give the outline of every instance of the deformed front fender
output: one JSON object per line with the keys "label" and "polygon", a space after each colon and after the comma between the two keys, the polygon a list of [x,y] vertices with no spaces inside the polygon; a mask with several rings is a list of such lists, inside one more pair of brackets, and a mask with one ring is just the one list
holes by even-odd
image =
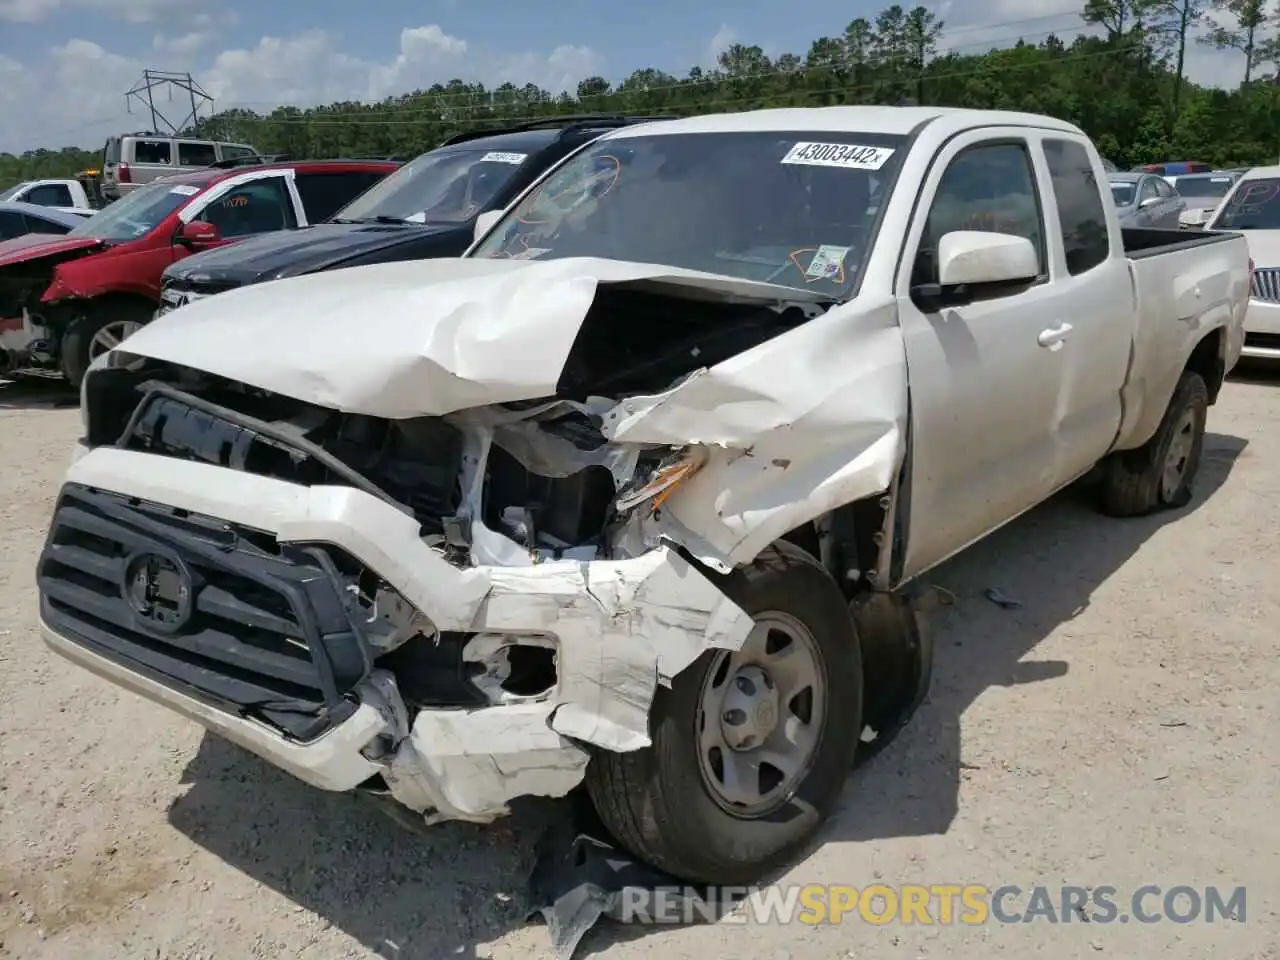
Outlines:
{"label": "deformed front fender", "polygon": [[611,441],[636,444],[701,445],[710,448],[709,462],[668,497],[656,524],[660,532],[718,568],[744,563],[791,530],[835,508],[889,490],[903,461],[908,412],[908,377],[905,347],[892,297],[843,304],[781,336],[691,376],[665,393],[629,399],[606,414],[603,432]]}

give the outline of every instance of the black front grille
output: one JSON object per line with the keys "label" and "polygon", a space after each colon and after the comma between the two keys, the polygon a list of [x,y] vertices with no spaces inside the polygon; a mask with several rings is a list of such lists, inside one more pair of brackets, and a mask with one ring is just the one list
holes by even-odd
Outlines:
{"label": "black front grille", "polygon": [[1267,349],[1280,349],[1280,334],[1256,333],[1246,333],[1245,340],[1245,346]]}
{"label": "black front grille", "polygon": [[36,573],[43,619],[59,634],[112,661],[233,714],[258,717],[298,740],[311,740],[353,712],[352,688],[367,674],[370,661],[355,618],[350,613],[337,565],[350,560],[331,548],[277,545],[271,534],[70,483],[62,489]]}

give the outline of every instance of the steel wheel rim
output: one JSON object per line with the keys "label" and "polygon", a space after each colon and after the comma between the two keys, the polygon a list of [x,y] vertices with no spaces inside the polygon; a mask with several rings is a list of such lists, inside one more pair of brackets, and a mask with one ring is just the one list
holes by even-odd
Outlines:
{"label": "steel wheel rim", "polygon": [[118,346],[124,340],[141,328],[142,324],[136,321],[118,320],[106,324],[96,332],[90,342],[89,349],[89,357],[90,361]]}
{"label": "steel wheel rim", "polygon": [[821,651],[811,631],[793,615],[771,610],[755,617],[755,626],[738,651],[722,651],[713,662],[703,682],[694,729],[700,772],[707,792],[719,807],[736,818],[749,819],[763,818],[788,802],[810,769],[822,742],[821,732],[827,709],[825,671]]}
{"label": "steel wheel rim", "polygon": [[1194,447],[1196,416],[1195,408],[1188,408],[1181,415],[1166,454],[1161,481],[1162,498],[1167,502],[1173,498],[1183,483],[1187,465]]}

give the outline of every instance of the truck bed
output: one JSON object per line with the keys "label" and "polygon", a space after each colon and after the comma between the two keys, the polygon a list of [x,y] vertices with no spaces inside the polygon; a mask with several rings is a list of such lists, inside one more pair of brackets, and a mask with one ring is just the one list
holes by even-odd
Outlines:
{"label": "truck bed", "polygon": [[1188,231],[1177,229],[1135,228],[1121,228],[1123,246],[1126,256],[1133,260],[1137,260],[1181,250],[1223,242],[1236,235],[1224,232]]}
{"label": "truck bed", "polygon": [[1238,351],[1243,315],[1233,316],[1233,308],[1247,299],[1249,253],[1246,239],[1239,233],[1165,230],[1136,228],[1121,230],[1132,281],[1136,318],[1130,368],[1122,394],[1124,413],[1114,449],[1131,449],[1144,443],[1156,429],[1182,370],[1183,363],[1211,327],[1222,325],[1230,342],[1214,346],[1229,366],[1234,359],[1225,355],[1232,350]]}

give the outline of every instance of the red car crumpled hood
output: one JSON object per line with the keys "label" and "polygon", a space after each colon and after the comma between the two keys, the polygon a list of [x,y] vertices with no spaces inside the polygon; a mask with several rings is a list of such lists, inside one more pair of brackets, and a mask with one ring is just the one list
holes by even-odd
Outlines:
{"label": "red car crumpled hood", "polygon": [[95,248],[105,247],[106,243],[99,239],[80,237],[50,237],[44,234],[27,234],[0,243],[0,267],[43,258],[49,256],[65,255]]}

